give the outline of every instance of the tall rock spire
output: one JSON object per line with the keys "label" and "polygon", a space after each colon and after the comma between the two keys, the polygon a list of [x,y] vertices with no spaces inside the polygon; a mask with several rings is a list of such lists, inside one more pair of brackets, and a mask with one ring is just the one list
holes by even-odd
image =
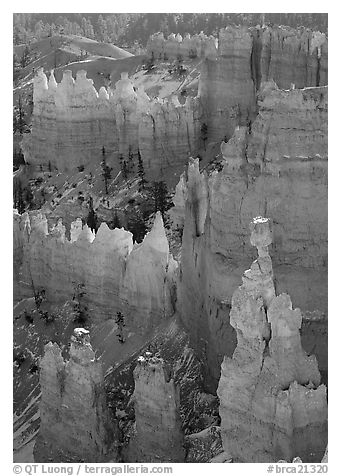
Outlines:
{"label": "tall rock spire", "polygon": [[137,365],[134,371],[135,388],[134,397],[136,428],[136,433],[130,442],[128,450],[128,461],[149,462],[184,462],[185,452],[183,445],[184,440],[179,413],[179,389],[175,384],[165,366],[163,359],[151,356],[139,357]]}
{"label": "tall rock spire", "polygon": [[40,462],[52,461],[57,462],[100,462],[117,459],[117,432],[116,421],[112,420],[108,412],[104,387],[104,378],[100,362],[95,358],[95,354],[91,346],[89,332],[81,328],[76,328],[71,339],[70,360],[65,363],[58,345],[50,342],[45,347],[45,353],[41,363],[40,382],[42,395],[40,407],[41,423],[39,432],[34,451],[35,461]]}
{"label": "tall rock spire", "polygon": [[220,410],[223,446],[226,453],[236,462],[271,462],[283,459],[290,461],[298,455],[306,462],[321,462],[327,442],[327,412],[326,389],[324,385],[320,385],[320,374],[315,356],[308,357],[302,348],[299,330],[301,326],[302,318],[300,309],[293,309],[290,297],[286,293],[276,296],[272,278],[272,266],[268,248],[272,241],[269,219],[258,217],[251,222],[251,244],[257,247],[258,257],[244,274],[243,283],[234,293],[232,298],[231,325],[236,329],[238,344],[231,359],[225,357],[221,369],[221,376],[217,393],[220,400]]}

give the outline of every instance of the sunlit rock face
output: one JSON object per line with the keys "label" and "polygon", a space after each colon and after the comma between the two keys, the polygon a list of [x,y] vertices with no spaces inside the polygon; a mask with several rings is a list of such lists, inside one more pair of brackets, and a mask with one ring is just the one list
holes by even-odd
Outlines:
{"label": "sunlit rock face", "polygon": [[167,177],[167,182],[171,184],[172,186],[176,184],[180,171],[184,170],[186,164],[190,155],[194,155],[198,149],[200,128],[200,110],[197,98],[187,98],[185,104],[180,104],[176,95],[169,100],[156,100],[151,103],[149,109],[141,116],[139,124],[139,147],[146,171],[149,171],[148,176],[155,180],[158,177]]}
{"label": "sunlit rock face", "polygon": [[[84,305],[88,305],[88,313],[92,319],[113,318],[118,310],[124,313],[127,325],[132,327],[134,331],[144,333],[174,313],[174,283],[177,266],[170,253],[161,215],[157,213],[154,225],[141,244],[133,244],[132,234],[124,229],[110,230],[106,224],[102,223],[96,235],[79,219],[72,223],[69,241],[65,235],[65,228],[60,221],[56,226],[49,230],[45,216],[31,217],[29,234],[21,249],[21,267],[17,274],[19,279],[18,286],[23,296],[33,296],[33,290],[45,289],[48,301],[62,303],[73,298],[76,284],[84,285]],[[23,239],[24,233],[19,233],[17,241]]]}
{"label": "sunlit rock face", "polygon": [[184,462],[185,457],[184,438],[181,428],[180,411],[180,390],[171,377],[170,370],[166,368],[162,359],[157,357],[146,357],[141,356],[134,371],[135,389],[133,397],[134,401],[136,427],[135,434],[130,441],[128,452],[128,462]]}
{"label": "sunlit rock face", "polygon": [[26,162],[34,165],[55,168],[62,171],[71,171],[82,165],[86,165],[91,161],[100,163],[102,156],[102,148],[104,147],[109,160],[113,153],[117,152],[117,144],[113,132],[116,126],[108,94],[103,87],[98,94],[92,80],[87,78],[85,71],[78,71],[75,80],[70,70],[65,71],[61,82],[57,84],[52,71],[49,81],[41,68],[34,80],[34,89],[33,98],[34,106],[32,118],[32,133],[24,140],[23,147]]}
{"label": "sunlit rock face", "polygon": [[13,298],[14,302],[20,301],[20,288],[19,284],[20,278],[20,272],[23,262],[23,252],[25,244],[29,237],[30,228],[30,224],[28,212],[21,215],[14,209],[13,216]]}
{"label": "sunlit rock face", "polygon": [[[259,103],[259,113],[251,128],[237,128],[230,141],[221,143],[221,151],[225,160],[223,170],[214,172],[207,178],[199,170],[199,165],[189,164],[188,177],[195,175],[196,179],[182,178],[177,190],[172,219],[184,224],[179,292],[180,301],[179,308],[185,325],[189,329],[198,348],[204,348],[215,378],[219,378],[219,368],[223,355],[231,355],[235,345],[235,334],[227,319],[233,291],[240,282],[240,276],[254,256],[248,239],[249,231],[248,223],[252,217],[267,214],[273,221],[273,235],[272,252],[276,292],[289,294],[294,304],[300,307],[304,313],[315,311],[325,313],[327,309],[327,87],[285,91],[278,90],[272,82],[264,85]],[[308,342],[305,333],[310,331],[308,327],[303,326],[303,341]]]}
{"label": "sunlit rock face", "polygon": [[194,35],[187,34],[183,37],[179,34],[170,34],[167,39],[161,32],[151,35],[147,43],[147,54],[151,60],[180,60],[206,57],[211,56],[215,56],[217,53],[217,40],[212,36],[206,36],[202,31],[200,34]]}
{"label": "sunlit rock face", "polygon": [[293,86],[297,88],[324,86],[328,84],[328,79],[327,75],[328,67],[328,45],[326,35],[319,32],[315,32],[305,28],[295,29],[288,27],[276,26],[278,27],[259,29],[251,29],[253,36],[254,47],[253,52],[253,68],[254,76],[258,89],[260,83],[265,81],[274,80],[280,89],[288,89]]}
{"label": "sunlit rock face", "polygon": [[133,159],[135,173],[137,169],[137,154],[140,153],[147,179],[155,179],[167,174],[173,184],[172,176],[179,173],[189,156],[197,150],[199,123],[199,101],[195,98],[188,98],[185,104],[180,104],[177,97],[162,101],[158,100],[151,100],[142,88],[136,88],[126,73],[122,73],[121,78],[109,93],[103,86],[98,93],[93,85],[93,80],[86,78],[86,71],[78,71],[75,80],[69,70],[65,71],[61,82],[57,84],[52,71],[48,80],[41,68],[34,79],[32,133],[24,138],[23,147],[26,162],[33,165],[63,171],[75,171],[77,167],[101,162],[104,148],[107,163],[118,173],[122,162]]}
{"label": "sunlit rock face", "polygon": [[320,385],[320,375],[315,356],[308,357],[302,348],[299,329],[303,318],[299,309],[293,309],[290,297],[286,294],[275,295],[273,283],[271,279],[271,260],[267,250],[272,240],[269,228],[269,220],[262,218],[255,218],[251,224],[251,243],[257,247],[258,257],[244,274],[243,283],[233,294],[230,321],[237,334],[237,346],[231,359],[226,356],[222,364],[221,375],[217,392],[219,398],[223,447],[235,462],[272,462],[281,459],[292,460],[298,453],[303,461],[319,462],[324,454],[327,438],[327,413],[326,386]]}
{"label": "sunlit rock face", "polygon": [[326,35],[305,28],[297,29],[286,27],[270,27],[258,28],[235,27],[230,26],[219,31],[217,56],[206,59],[202,67],[199,88],[199,95],[204,111],[203,118],[208,128],[207,132],[209,141],[221,141],[225,138],[230,139],[236,126],[250,126],[257,113],[256,94],[264,82],[273,81],[282,89],[326,86],[328,82],[328,47]]}
{"label": "sunlit rock face", "polygon": [[187,98],[186,104],[180,104],[177,98],[169,98],[163,101],[151,99],[142,89],[134,86],[127,73],[123,73],[121,78],[109,92],[103,87],[97,92],[85,71],[78,71],[75,80],[70,70],[65,71],[61,82],[57,84],[52,70],[48,80],[41,68],[34,80],[32,132],[24,137],[23,148],[26,162],[38,166],[56,168],[63,171],[72,171],[81,165],[100,163],[104,146],[107,161],[117,174],[120,169],[120,161],[134,157],[136,173],[138,150],[140,152],[147,178],[152,180],[165,176],[173,186],[174,176],[178,178],[188,157],[195,154],[203,143],[215,143],[230,139],[237,125],[250,128],[257,112],[256,96],[263,83],[273,80],[283,89],[323,86],[327,84],[327,40],[324,34],[305,29],[277,28],[252,28],[229,26],[220,31],[218,39],[201,34],[183,38],[179,35],[171,35],[166,41],[161,34],[152,35],[148,44],[149,55],[155,59],[201,58],[201,69],[198,98]]}
{"label": "sunlit rock face", "polygon": [[116,460],[117,456],[118,435],[117,424],[109,415],[104,386],[104,378],[101,365],[96,359],[90,343],[89,332],[81,328],[76,328],[71,339],[70,356],[69,361],[64,361],[61,350],[57,344],[49,342],[45,347],[45,352],[41,362],[40,381],[41,391],[40,416],[41,420],[39,433],[34,452],[36,462],[79,462],[83,461],[92,462],[101,462],[109,460]]}
{"label": "sunlit rock face", "polygon": [[207,126],[209,141],[222,141],[224,137],[231,138],[236,125],[247,125],[249,121],[253,119],[256,111],[255,87],[251,75],[251,66],[252,36],[249,30],[243,27],[228,27],[220,31],[218,54],[217,58],[208,58],[202,65],[199,87],[199,95],[204,111],[203,120]]}

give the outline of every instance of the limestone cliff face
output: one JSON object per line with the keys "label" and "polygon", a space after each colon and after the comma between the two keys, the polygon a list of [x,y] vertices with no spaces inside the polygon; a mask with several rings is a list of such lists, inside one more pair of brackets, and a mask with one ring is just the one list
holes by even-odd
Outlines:
{"label": "limestone cliff face", "polygon": [[135,88],[125,72],[112,91],[102,87],[98,93],[84,71],[78,71],[75,81],[70,70],[65,71],[61,83],[57,83],[52,72],[48,80],[41,69],[34,80],[32,132],[24,138],[23,147],[26,163],[44,167],[51,166],[63,171],[71,171],[82,165],[101,162],[101,148],[105,148],[107,161],[113,167],[115,172],[119,171],[119,158],[124,160],[140,151],[147,177],[153,179],[163,175],[170,177],[181,172],[181,167],[188,156],[196,153],[203,140],[214,143],[231,138],[236,126],[250,126],[257,113],[256,92],[260,90],[262,83],[273,80],[283,89],[323,86],[327,84],[327,40],[324,34],[304,29],[295,30],[290,28],[251,28],[230,26],[220,31],[218,40],[201,34],[191,38],[172,35],[166,40],[159,34],[152,36],[149,42],[148,51],[155,59],[200,56],[202,60],[198,97],[188,100],[182,106],[177,99],[171,98],[164,102],[150,99],[141,88]]}
{"label": "limestone cliff face", "polygon": [[[248,223],[252,217],[267,214],[274,222],[274,236],[272,251],[277,291],[290,294],[294,303],[304,311],[327,311],[327,88],[308,88],[304,90],[281,91],[269,84],[262,92],[262,99],[259,103],[259,113],[251,128],[238,128],[228,143],[222,143],[221,149],[225,162],[223,170],[213,172],[209,178],[199,172],[199,163],[189,164],[189,176],[194,174],[197,178],[191,182],[183,177],[177,189],[173,220],[185,223],[183,235],[179,292],[180,298],[179,308],[186,326],[190,331],[198,347],[206,346],[208,358],[219,362],[224,354],[231,355],[235,344],[234,333],[224,315],[228,312],[233,290],[238,286],[242,270],[254,256],[248,241]],[[198,220],[203,220],[204,225],[199,234],[197,227]],[[219,365],[210,365],[219,378]],[[303,332],[310,331],[305,326]]]}
{"label": "limestone cliff face", "polygon": [[32,118],[32,132],[23,143],[23,148],[26,162],[35,165],[41,165],[45,167],[50,163],[52,168],[56,168],[63,171],[75,170],[79,165],[85,165],[92,161],[100,163],[102,147],[104,147],[109,158],[117,149],[117,142],[114,137],[115,119],[111,109],[107,91],[103,88],[97,93],[92,80],[87,78],[85,71],[78,71],[75,81],[70,70],[65,71],[61,83],[57,84],[52,71],[48,80],[41,68],[34,79],[34,89],[33,98],[34,106]]}
{"label": "limestone cliff face", "polygon": [[70,241],[65,237],[65,228],[60,221],[57,226],[49,230],[45,216],[31,217],[30,234],[22,249],[22,266],[20,272],[20,286],[23,294],[32,295],[32,282],[35,289],[44,288],[50,302],[62,303],[72,298],[76,284],[84,284],[84,304],[89,304],[89,314],[93,320],[100,317],[112,318],[120,310],[126,318],[126,325],[131,326],[135,332],[146,332],[156,324],[173,314],[174,277],[176,272],[176,262],[171,258],[161,216],[158,212],[153,228],[141,244],[133,244],[132,234],[122,229],[111,230],[103,222],[95,236],[86,225],[82,229],[82,223],[80,219],[72,223]]}
{"label": "limestone cliff face", "polygon": [[252,30],[254,42],[254,55],[253,60],[254,72],[254,76],[258,84],[265,81],[274,80],[278,86],[283,89],[289,89],[293,83],[296,88],[313,87],[327,85],[328,81],[327,75],[328,63],[327,39],[325,35],[319,32],[314,32],[306,28],[294,29],[287,27],[273,27],[275,28],[255,29]]}
{"label": "limestone cliff face", "polygon": [[25,137],[23,148],[26,162],[38,166],[55,168],[62,171],[74,171],[78,166],[99,163],[102,159],[102,149],[105,149],[107,163],[111,165],[116,173],[120,170],[120,161],[128,161],[129,156],[135,157],[140,150],[147,178],[155,179],[167,171],[170,175],[187,160],[188,156],[196,151],[199,125],[199,102],[195,99],[188,99],[184,105],[174,98],[167,101],[151,100],[142,88],[136,89],[126,73],[122,73],[121,78],[116,84],[114,90],[108,92],[103,86],[97,94],[93,81],[87,78],[85,71],[78,71],[75,81],[70,70],[65,71],[61,83],[57,84],[52,71],[49,80],[40,68],[34,80],[34,108],[32,118],[32,133]]}
{"label": "limestone cliff face", "polygon": [[64,361],[59,346],[50,342],[45,347],[45,353],[41,363],[40,384],[42,393],[40,407],[40,414],[41,422],[39,434],[34,452],[36,462],[46,462],[50,461],[59,462],[101,462],[110,459],[116,460],[117,454],[117,429],[115,421],[112,421],[107,409],[104,385],[104,378],[101,365],[96,359],[90,343],[89,333],[83,329],[75,329],[71,342],[69,361]]}
{"label": "limestone cliff face", "polygon": [[204,112],[203,119],[208,127],[208,137],[210,141],[222,141],[226,135],[228,140],[232,135],[236,126],[249,126],[254,119],[257,111],[256,98],[256,93],[264,82],[273,81],[282,89],[326,86],[328,82],[328,47],[326,35],[306,29],[294,29],[287,27],[262,28],[228,27],[219,31],[218,50],[217,56],[206,59],[202,67],[199,88],[199,94]]}
{"label": "limestone cliff face", "polygon": [[272,240],[268,219],[256,218],[251,224],[251,243],[257,247],[258,257],[244,274],[243,283],[232,296],[231,324],[237,331],[237,345],[232,358],[225,358],[222,364],[222,371],[217,392],[219,396],[223,446],[225,451],[237,462],[271,462],[279,459],[292,460],[298,453],[303,461],[319,462],[323,456],[327,440],[327,413],[326,386],[320,385],[320,376],[315,356],[308,357],[301,346],[299,329],[302,321],[301,310],[292,308],[291,300],[288,294],[275,295],[272,274],[271,260],[267,249]]}
{"label": "limestone cliff face", "polygon": [[175,95],[171,100],[166,101],[156,100],[151,103],[150,108],[143,113],[140,120],[138,136],[140,152],[147,170],[154,171],[154,175],[148,174],[155,179],[159,176],[167,176],[167,181],[175,185],[179,170],[183,170],[188,160],[189,156],[194,155],[198,149],[199,134],[200,128],[200,110],[197,98],[187,98],[185,104],[180,104],[178,99]]}
{"label": "limestone cliff face", "polygon": [[129,444],[128,460],[140,462],[184,462],[185,454],[184,445],[184,437],[181,429],[179,387],[175,386],[174,382],[162,359],[157,357],[146,357],[141,356],[134,371],[135,389],[133,397],[135,410],[136,431]]}
{"label": "limestone cliff face", "polygon": [[184,59],[202,57],[215,56],[217,52],[217,40],[212,36],[207,36],[202,32],[197,35],[186,34],[183,38],[180,34],[169,34],[167,40],[161,32],[151,35],[147,43],[147,55],[151,58],[157,60],[167,60]]}
{"label": "limestone cliff face", "polygon": [[206,123],[209,141],[222,141],[224,137],[231,138],[236,125],[245,125],[254,117],[256,109],[255,89],[251,74],[252,35],[248,29],[243,27],[229,27],[220,31],[218,55],[216,58],[209,58],[202,64],[199,87],[199,96],[204,111],[203,120]]}
{"label": "limestone cliff face", "polygon": [[29,237],[29,217],[27,212],[21,215],[14,209],[13,216],[13,297],[14,301],[20,300],[20,288],[19,284],[20,278],[20,271],[23,263],[24,249],[25,244]]}

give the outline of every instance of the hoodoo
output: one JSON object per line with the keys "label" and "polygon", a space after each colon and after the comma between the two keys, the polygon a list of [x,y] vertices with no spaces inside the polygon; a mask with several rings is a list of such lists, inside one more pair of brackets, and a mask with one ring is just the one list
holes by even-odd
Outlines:
{"label": "hoodoo", "polygon": [[320,461],[323,456],[327,440],[327,410],[326,387],[320,384],[320,375],[315,356],[308,357],[301,346],[299,330],[302,322],[302,316],[299,309],[293,309],[290,297],[286,293],[276,296],[272,276],[272,267],[268,247],[272,241],[268,219],[256,217],[251,224],[251,244],[257,247],[258,257],[244,274],[243,283],[233,294],[230,321],[237,334],[237,346],[231,358],[225,358],[222,364],[221,375],[217,392],[219,397],[223,447],[225,451],[236,462],[274,462],[280,459],[291,460],[298,455],[305,461]]}
{"label": "hoodoo", "polygon": [[111,417],[108,411],[104,386],[104,377],[100,363],[96,359],[90,343],[89,331],[81,328],[76,328],[71,339],[70,355],[69,360],[65,362],[58,345],[50,342],[45,347],[45,352],[41,362],[40,383],[42,394],[40,408],[41,425],[35,448],[35,461],[40,462],[48,462],[52,460],[57,462],[86,460],[90,462],[98,462],[117,458],[117,451],[118,437],[116,423]]}

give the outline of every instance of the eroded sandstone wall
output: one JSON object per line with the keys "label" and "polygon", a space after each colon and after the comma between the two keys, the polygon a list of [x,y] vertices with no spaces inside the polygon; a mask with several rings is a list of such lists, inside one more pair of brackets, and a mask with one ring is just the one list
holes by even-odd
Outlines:
{"label": "eroded sandstone wall", "polygon": [[308,356],[302,348],[299,330],[302,322],[302,315],[300,309],[293,309],[289,295],[284,293],[276,296],[274,287],[272,265],[268,250],[272,240],[269,220],[258,217],[251,224],[251,244],[257,247],[258,257],[244,274],[243,283],[233,294],[230,321],[237,334],[237,345],[232,358],[225,357],[222,366],[221,376],[217,392],[220,400],[221,430],[224,450],[236,462],[273,462],[279,459],[292,460],[298,453],[304,462],[318,462],[322,459],[327,441],[327,410],[326,387],[320,384],[320,374],[315,356]]}
{"label": "eroded sandstone wall", "polygon": [[41,423],[38,437],[35,445],[34,454],[36,462],[101,462],[109,459],[116,461],[118,440],[117,425],[110,415],[108,411],[104,386],[104,377],[101,365],[96,358],[90,343],[89,332],[79,328],[74,330],[74,334],[71,339],[70,356],[69,361],[64,361],[61,350],[57,344],[50,342],[45,346],[45,352],[41,362],[40,381],[41,391],[40,414]]}
{"label": "eroded sandstone wall", "polygon": [[[190,330],[198,348],[205,347],[209,359],[218,360],[211,366],[219,379],[219,362],[224,354],[231,355],[235,345],[235,334],[224,317],[229,311],[233,291],[238,285],[242,271],[253,257],[253,251],[248,242],[248,224],[252,216],[268,215],[274,222],[274,237],[272,248],[276,290],[290,295],[295,306],[299,306],[305,315],[307,311],[319,311],[321,315],[327,312],[327,87],[282,91],[271,84],[262,91],[263,96],[259,104],[259,113],[250,130],[246,127],[237,129],[228,143],[222,143],[221,150],[225,161],[222,171],[214,171],[208,179],[204,173],[200,173],[198,160],[190,163],[187,177],[183,176],[177,188],[176,207],[173,212],[176,223],[184,222],[179,291],[179,308],[186,326]],[[309,326],[304,326],[304,332],[309,330]],[[326,360],[324,355],[321,362]]]}
{"label": "eroded sandstone wall", "polygon": [[186,34],[183,38],[180,34],[170,34],[167,39],[161,32],[151,35],[147,43],[147,55],[154,60],[180,60],[206,57],[211,56],[215,56],[217,52],[217,39],[212,36],[207,36],[202,32],[197,35]]}
{"label": "eroded sandstone wall", "polygon": [[255,89],[251,73],[251,55],[253,43],[251,32],[245,27],[229,27],[220,31],[218,54],[216,58],[207,58],[202,65],[198,92],[203,109],[203,123],[207,125],[208,140],[214,142],[223,140],[225,136],[229,139],[237,125],[245,125],[254,118],[256,110],[256,104]]}
{"label": "eroded sandstone wall", "polygon": [[175,185],[179,174],[179,170],[183,170],[190,156],[195,155],[198,149],[199,134],[200,128],[200,110],[197,98],[192,98],[188,97],[183,105],[180,104],[176,95],[169,100],[165,101],[160,100],[152,102],[149,109],[144,112],[140,118],[138,136],[139,147],[145,168],[150,171],[154,171],[154,180],[158,177],[165,177],[168,183]]}
{"label": "eroded sandstone wall", "polygon": [[140,356],[134,371],[135,388],[133,396],[134,402],[136,427],[135,433],[129,442],[128,461],[135,462],[184,462],[185,457],[184,442],[184,436],[181,429],[180,408],[180,389],[175,384],[170,374],[170,369],[167,369],[162,359],[157,357]]}
{"label": "eroded sandstone wall", "polygon": [[328,45],[326,35],[319,32],[314,32],[305,28],[295,29],[287,27],[261,27],[252,28],[230,26],[219,31],[218,50],[216,57],[207,58],[202,65],[199,87],[200,100],[203,107],[203,120],[207,124],[208,141],[220,141],[225,138],[230,139],[236,126],[250,126],[257,112],[256,95],[264,82],[273,81],[282,89],[313,87],[324,86],[328,84]]}
{"label": "eroded sandstone wall", "polygon": [[132,234],[124,229],[111,230],[103,222],[95,236],[85,224],[84,228],[80,219],[72,223],[70,241],[65,235],[65,228],[61,221],[49,231],[46,217],[39,215],[29,220],[23,233],[29,234],[21,249],[22,259],[18,285],[23,296],[32,296],[34,291],[45,289],[48,301],[60,303],[72,299],[77,285],[82,284],[85,295],[82,302],[89,307],[88,313],[91,318],[114,318],[117,311],[123,312],[127,325],[132,327],[135,332],[144,332],[174,313],[174,278],[177,266],[170,253],[161,215],[158,212],[152,229],[140,244],[133,244]]}
{"label": "eroded sandstone wall", "polygon": [[23,148],[25,159],[29,164],[46,167],[50,162],[51,167],[63,171],[74,171],[78,166],[87,164],[91,161],[100,163],[102,159],[102,147],[104,147],[109,160],[117,150],[117,142],[113,133],[116,125],[108,94],[103,86],[97,94],[92,81],[86,77],[86,71],[78,71],[75,81],[70,70],[65,71],[61,83],[57,84],[52,71],[48,80],[41,68],[34,79],[34,88],[33,99],[34,107],[32,117],[32,133],[23,141]]}
{"label": "eroded sandstone wall", "polygon": [[262,82],[274,80],[280,89],[288,89],[293,85],[297,88],[324,86],[328,84],[328,79],[327,75],[328,67],[328,47],[326,35],[322,33],[303,28],[294,29],[289,27],[279,27],[260,29],[251,29],[254,41],[253,72],[258,85]]}
{"label": "eroded sandstone wall", "polygon": [[114,170],[114,174],[119,172],[124,161],[129,162],[132,157],[137,172],[137,155],[140,150],[146,178],[155,180],[161,176],[171,176],[197,149],[199,122],[199,102],[195,99],[188,99],[185,104],[180,104],[176,97],[165,101],[151,100],[142,88],[136,89],[126,73],[122,74],[113,91],[107,91],[103,86],[97,93],[92,80],[87,78],[85,70],[78,71],[75,81],[70,70],[65,71],[61,83],[56,83],[52,70],[49,80],[40,68],[34,81],[32,132],[24,138],[23,147],[26,162],[36,166],[63,171],[75,171],[80,165],[100,164],[104,146],[106,161]]}

